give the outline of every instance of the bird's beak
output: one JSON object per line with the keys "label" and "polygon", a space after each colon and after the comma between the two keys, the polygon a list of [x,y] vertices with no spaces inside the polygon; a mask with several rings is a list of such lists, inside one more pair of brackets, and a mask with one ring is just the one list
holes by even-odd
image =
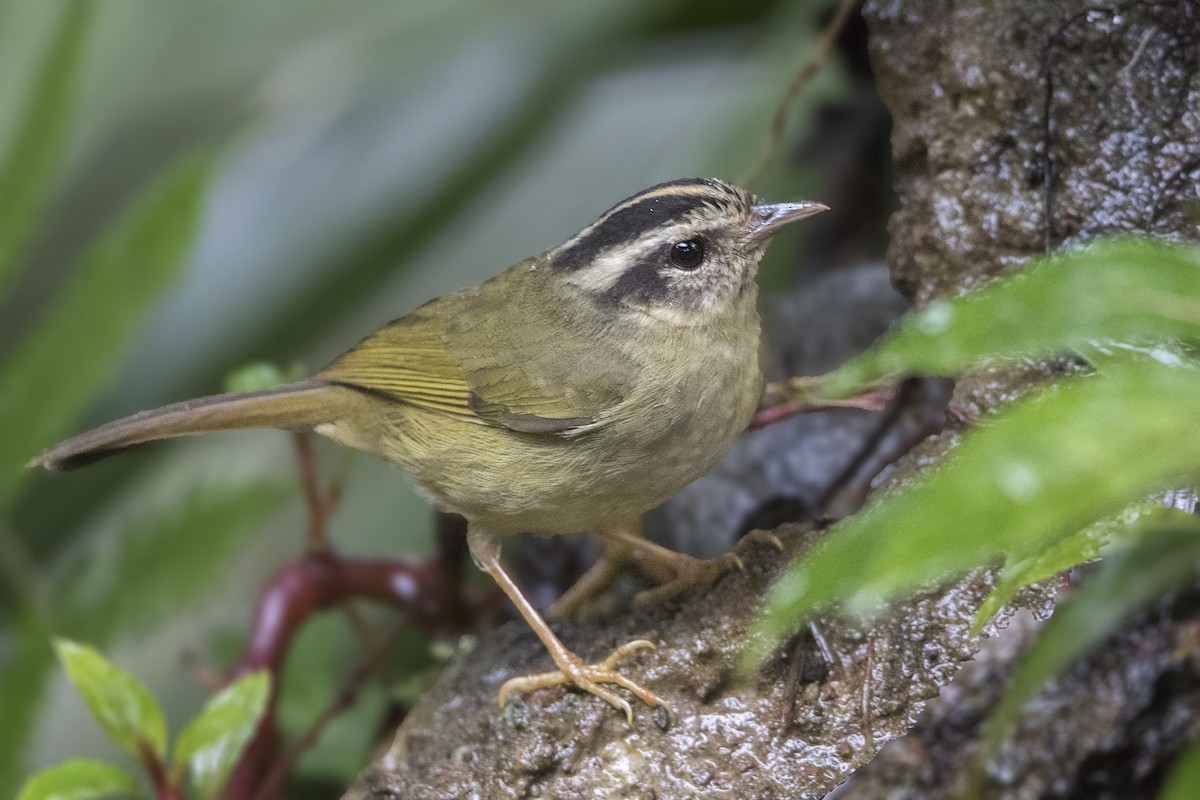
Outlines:
{"label": "bird's beak", "polygon": [[761,204],[753,207],[753,218],[751,238],[754,243],[763,243],[786,225],[828,210],[826,205],[816,202],[809,201],[796,203]]}

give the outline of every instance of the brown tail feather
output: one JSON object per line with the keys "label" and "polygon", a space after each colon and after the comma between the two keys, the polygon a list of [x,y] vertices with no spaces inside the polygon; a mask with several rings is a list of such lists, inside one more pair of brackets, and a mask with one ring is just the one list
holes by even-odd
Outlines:
{"label": "brown tail feather", "polygon": [[253,428],[279,428],[291,430],[304,430],[331,419],[330,392],[345,391],[315,379],[310,379],[268,390],[239,394],[223,394],[199,398],[145,411],[106,424],[60,443],[29,462],[27,466],[66,471],[84,467],[132,446],[155,440],[222,430]]}

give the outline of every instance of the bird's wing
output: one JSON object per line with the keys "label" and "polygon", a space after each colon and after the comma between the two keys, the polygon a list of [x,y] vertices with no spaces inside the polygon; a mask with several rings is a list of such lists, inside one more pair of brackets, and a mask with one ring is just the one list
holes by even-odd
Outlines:
{"label": "bird's wing", "polygon": [[601,357],[594,335],[590,337],[559,308],[543,308],[544,296],[529,297],[526,291],[488,282],[477,288],[435,300],[369,336],[319,374],[326,380],[375,392],[399,401],[527,433],[567,435],[602,424],[609,410],[621,403],[636,379],[637,367],[622,357]]}

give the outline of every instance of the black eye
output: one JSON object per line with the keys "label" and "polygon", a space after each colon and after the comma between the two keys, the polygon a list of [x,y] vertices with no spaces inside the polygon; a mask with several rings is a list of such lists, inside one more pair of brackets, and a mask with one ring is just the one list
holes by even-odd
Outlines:
{"label": "black eye", "polygon": [[681,269],[694,270],[701,265],[704,255],[704,246],[703,241],[696,239],[673,243],[670,250],[670,259],[673,265]]}

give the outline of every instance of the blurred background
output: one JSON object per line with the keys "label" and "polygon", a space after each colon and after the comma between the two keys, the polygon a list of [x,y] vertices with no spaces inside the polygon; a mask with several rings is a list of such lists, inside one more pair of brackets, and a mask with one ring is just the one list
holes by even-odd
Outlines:
{"label": "blurred background", "polygon": [[[223,390],[228,375],[256,361],[316,370],[367,332],[440,294],[474,283],[563,240],[617,201],[655,182],[689,175],[744,179],[764,148],[772,117],[833,9],[830,1],[766,0],[757,3],[516,0],[500,5],[479,0],[220,2],[0,2],[0,794],[8,795],[28,770],[71,756],[115,755],[52,659],[48,637],[61,634],[94,644],[150,684],[176,727],[211,694],[181,662],[189,649],[220,668],[242,645],[256,591],[276,565],[303,552],[306,518],[290,436],[274,432],[226,434],[154,446],[70,475],[33,474],[21,464],[61,437],[144,408]],[[824,226],[803,226],[782,236],[763,265],[763,287],[781,290],[815,272],[882,254],[887,124],[875,105],[855,20],[829,63],[792,106],[783,142],[751,189],[772,200],[815,198],[836,206]],[[330,526],[333,543],[346,554],[422,557],[433,553],[432,514],[397,471],[368,456],[350,460],[345,502]],[[354,634],[340,617],[309,623],[291,653],[280,712],[286,736],[305,729],[359,659]],[[299,764],[299,781],[341,787],[365,764],[389,691],[373,684]],[[322,441],[317,454],[323,472],[336,471],[344,455]]]}

